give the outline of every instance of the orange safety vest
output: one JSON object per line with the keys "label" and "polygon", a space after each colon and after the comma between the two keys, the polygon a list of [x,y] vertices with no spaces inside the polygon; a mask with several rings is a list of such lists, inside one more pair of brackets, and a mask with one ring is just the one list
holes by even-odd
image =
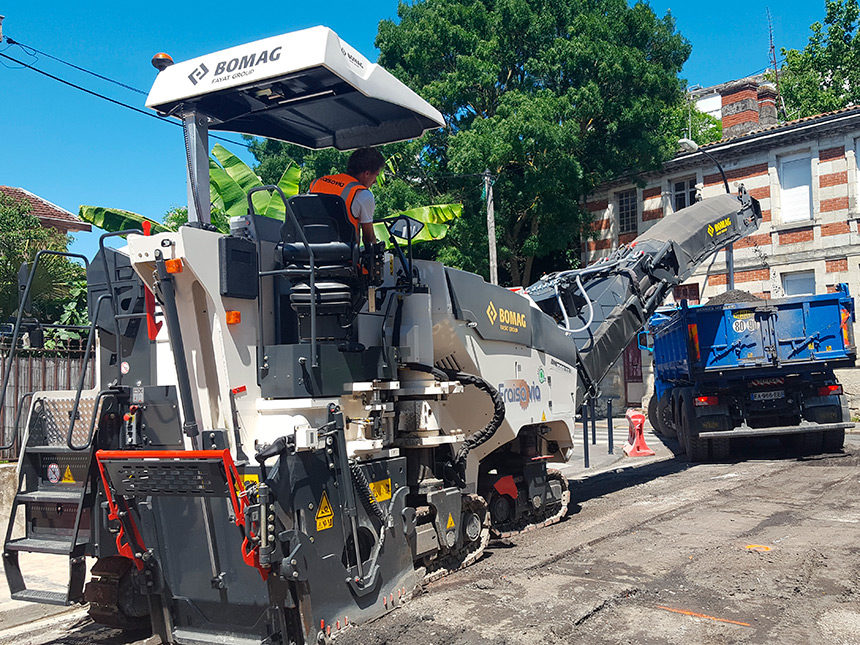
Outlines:
{"label": "orange safety vest", "polygon": [[349,220],[356,230],[356,240],[361,240],[361,233],[359,220],[352,212],[352,203],[357,193],[362,190],[367,190],[367,188],[350,175],[344,173],[340,174],[324,176],[319,178],[312,182],[309,192],[320,194],[330,194],[339,196],[344,200]]}

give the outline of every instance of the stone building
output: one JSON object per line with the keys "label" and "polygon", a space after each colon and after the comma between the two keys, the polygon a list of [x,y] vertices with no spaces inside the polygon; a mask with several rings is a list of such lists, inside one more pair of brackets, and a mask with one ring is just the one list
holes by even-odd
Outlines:
{"label": "stone building", "polygon": [[[701,147],[722,164],[733,192],[741,182],[761,203],[764,218],[758,232],[734,244],[735,287],[766,298],[832,291],[837,283],[848,282],[852,294],[860,294],[860,212],[858,164],[860,154],[860,106],[786,122],[777,122],[775,88],[754,78],[719,86],[722,106],[723,138],[718,142]],[[660,171],[641,175],[636,183],[630,176],[605,184],[588,199],[587,208],[592,213],[596,239],[587,241],[583,253],[585,263],[590,263],[647,230],[653,223],[698,199],[724,192],[723,181],[714,163],[700,152],[679,154],[667,162]],[[604,384],[603,393],[621,399],[622,403],[637,405],[649,395],[650,355],[632,345]],[[674,298],[702,302],[728,288],[725,252],[721,252],[696,270],[692,278],[675,290]],[[860,380],[853,369],[839,376],[849,394],[860,395]]]}

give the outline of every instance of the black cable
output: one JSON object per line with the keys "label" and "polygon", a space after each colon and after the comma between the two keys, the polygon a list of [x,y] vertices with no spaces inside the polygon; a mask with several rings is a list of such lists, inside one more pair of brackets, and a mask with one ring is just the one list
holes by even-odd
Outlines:
{"label": "black cable", "polygon": [[[182,123],[141,109],[86,88],[49,73],[17,59],[4,53],[0,52],[0,56],[58,82],[114,104],[131,110],[135,112],[176,126],[183,127]],[[237,142],[221,136],[210,134],[210,138],[217,139],[229,143],[251,149],[250,145],[245,143]]]}
{"label": "black cable", "polygon": [[54,56],[29,45],[26,45],[17,41],[7,35],[6,40],[10,45],[16,45],[29,54],[28,49],[41,55],[85,73],[145,96],[148,94],[144,91],[139,89],[75,64]]}

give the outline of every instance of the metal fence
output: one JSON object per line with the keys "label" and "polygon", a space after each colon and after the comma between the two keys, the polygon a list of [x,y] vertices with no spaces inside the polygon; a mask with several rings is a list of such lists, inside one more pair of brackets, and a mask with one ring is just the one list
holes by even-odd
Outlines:
{"label": "metal fence", "polygon": [[[8,386],[0,415],[0,442],[5,445],[12,439],[19,405],[24,394],[36,391],[73,390],[77,388],[84,359],[84,351],[77,349],[55,350],[19,349],[11,362],[11,372]],[[17,440],[10,450],[0,451],[0,459],[5,460],[17,459],[20,447]],[[10,365],[9,350],[5,349],[0,352],[0,375],[5,374]],[[92,388],[94,384],[94,359],[90,357],[84,388]],[[25,406],[30,404],[29,399],[24,401]],[[22,414],[22,426],[25,418]]]}

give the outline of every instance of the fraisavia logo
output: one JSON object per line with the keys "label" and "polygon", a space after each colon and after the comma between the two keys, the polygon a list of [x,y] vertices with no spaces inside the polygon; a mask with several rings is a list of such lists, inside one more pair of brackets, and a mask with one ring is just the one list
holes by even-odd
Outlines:
{"label": "fraisavia logo", "polygon": [[491,324],[494,325],[496,321],[497,317],[497,311],[492,301],[488,305],[486,312],[488,318]]}
{"label": "fraisavia logo", "polygon": [[540,386],[536,384],[529,385],[525,380],[518,379],[516,380],[508,380],[499,384],[498,389],[500,395],[507,404],[518,403],[523,410],[527,409],[532,402],[540,402],[541,398],[541,393]]}
{"label": "fraisavia logo", "polygon": [[[278,46],[268,50],[264,50],[258,53],[253,53],[243,56],[217,62],[213,74],[212,84],[235,78],[252,74],[255,66],[272,61],[279,60],[282,52],[282,47]],[[202,62],[197,68],[188,75],[188,79],[195,85],[210,71]]]}
{"label": "fraisavia logo", "polygon": [[515,333],[519,332],[527,327],[527,319],[525,314],[500,307],[498,310],[492,301],[487,306],[486,313],[491,325],[495,325],[498,319],[498,326],[500,330]]}
{"label": "fraisavia logo", "polygon": [[713,237],[718,236],[726,232],[727,229],[731,226],[732,222],[731,217],[727,217],[713,224],[709,224],[707,230],[709,236]]}

